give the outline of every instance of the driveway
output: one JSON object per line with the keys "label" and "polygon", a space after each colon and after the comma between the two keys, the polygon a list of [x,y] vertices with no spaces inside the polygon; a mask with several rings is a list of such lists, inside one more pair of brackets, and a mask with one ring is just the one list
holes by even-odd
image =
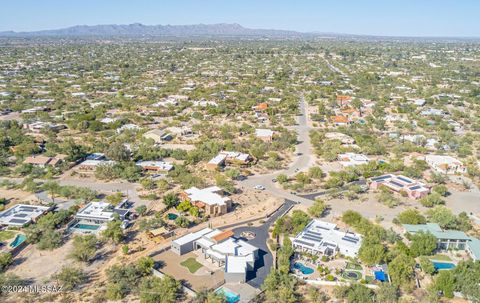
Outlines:
{"label": "driveway", "polygon": [[255,271],[249,273],[247,280],[248,284],[256,288],[260,288],[273,265],[273,257],[267,245],[268,236],[268,232],[272,224],[296,203],[290,200],[286,200],[284,204],[272,215],[269,217],[263,225],[257,227],[249,226],[234,228],[233,230],[235,237],[240,238],[242,233],[247,231],[255,233],[255,238],[250,240],[244,239],[249,243],[259,248],[259,257],[255,264]]}

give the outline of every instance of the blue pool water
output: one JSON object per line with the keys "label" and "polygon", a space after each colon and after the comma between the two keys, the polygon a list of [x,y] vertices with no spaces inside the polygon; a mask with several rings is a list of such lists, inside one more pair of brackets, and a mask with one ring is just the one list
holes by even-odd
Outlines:
{"label": "blue pool water", "polygon": [[167,216],[169,220],[175,220],[178,216],[178,215],[171,213],[170,212]]}
{"label": "blue pool water", "polygon": [[455,268],[455,264],[447,262],[440,262],[432,261],[433,265],[436,270],[446,270]]}
{"label": "blue pool water", "polygon": [[376,280],[383,282],[388,281],[388,275],[382,271],[375,271],[374,274]]}
{"label": "blue pool water", "polygon": [[98,225],[81,224],[80,224],[78,224],[73,227],[77,229],[92,230],[96,230],[100,228],[100,226]]}
{"label": "blue pool water", "polygon": [[216,291],[216,293],[220,293],[224,295],[226,297],[227,303],[237,303],[240,299],[240,295],[233,292],[230,289],[223,287]]}
{"label": "blue pool water", "polygon": [[22,234],[17,234],[14,240],[10,243],[10,247],[15,248],[19,246],[21,244],[26,240],[26,236]]}
{"label": "blue pool water", "polygon": [[294,268],[300,270],[303,274],[308,275],[313,273],[314,271],[314,269],[306,266],[303,264],[299,262],[295,262],[297,263],[294,263]]}

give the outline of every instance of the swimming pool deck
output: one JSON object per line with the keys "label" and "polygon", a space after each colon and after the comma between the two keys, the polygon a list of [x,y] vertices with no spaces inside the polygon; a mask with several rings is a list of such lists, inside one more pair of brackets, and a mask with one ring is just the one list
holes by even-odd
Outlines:
{"label": "swimming pool deck", "polygon": [[222,286],[222,287],[227,288],[236,293],[240,294],[240,299],[237,303],[248,303],[260,293],[259,289],[253,287],[246,283],[227,283],[223,285]]}

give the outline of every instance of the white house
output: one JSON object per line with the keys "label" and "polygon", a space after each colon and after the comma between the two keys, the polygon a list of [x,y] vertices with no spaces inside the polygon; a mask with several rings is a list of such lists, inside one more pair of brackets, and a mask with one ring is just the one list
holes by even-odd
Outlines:
{"label": "white house", "polygon": [[233,232],[229,230],[223,231],[217,229],[213,230],[208,227],[199,231],[184,236],[172,241],[171,250],[180,255],[187,253],[193,250],[197,251],[197,255],[201,255],[206,259],[210,259],[212,263],[216,263],[220,266],[224,267],[224,278],[227,283],[242,283],[246,282],[247,272],[254,270],[255,261],[258,257],[258,253],[259,249],[243,240],[233,237]]}
{"label": "white house", "polygon": [[339,154],[338,156],[338,160],[339,160],[341,165],[345,167],[366,164],[371,160],[366,156],[362,154],[350,153],[345,153],[343,154]]}
{"label": "white house", "polygon": [[316,255],[333,255],[337,252],[352,258],[356,257],[361,246],[362,237],[355,233],[347,231],[342,231],[337,228],[336,224],[314,219],[294,238],[292,238],[292,244],[295,250],[303,252],[307,252]]}
{"label": "white house", "polygon": [[0,213],[0,225],[5,225],[10,226],[21,227],[31,222],[37,221],[36,219],[50,210],[51,208],[46,206],[30,205],[22,204],[18,204]]}
{"label": "white house", "polygon": [[463,163],[455,158],[450,156],[440,155],[426,155],[425,160],[430,167],[437,172],[445,174],[466,173],[466,168]]}
{"label": "white house", "polygon": [[260,139],[267,142],[271,142],[273,138],[274,133],[272,130],[268,129],[256,129],[255,132],[255,136]]}

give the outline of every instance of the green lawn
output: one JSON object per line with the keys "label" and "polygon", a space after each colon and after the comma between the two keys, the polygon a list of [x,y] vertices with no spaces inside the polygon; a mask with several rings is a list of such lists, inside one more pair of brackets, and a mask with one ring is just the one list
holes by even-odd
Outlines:
{"label": "green lawn", "polygon": [[428,258],[432,260],[447,261],[452,261],[450,257],[446,255],[441,254],[437,254]]}
{"label": "green lawn", "polygon": [[16,233],[12,231],[6,230],[4,231],[0,231],[0,240],[1,242],[11,239],[15,236]]}
{"label": "green lawn", "polygon": [[187,268],[191,272],[189,273],[194,273],[203,266],[201,264],[194,259],[196,258],[189,258],[184,261],[180,263],[183,266]]}

